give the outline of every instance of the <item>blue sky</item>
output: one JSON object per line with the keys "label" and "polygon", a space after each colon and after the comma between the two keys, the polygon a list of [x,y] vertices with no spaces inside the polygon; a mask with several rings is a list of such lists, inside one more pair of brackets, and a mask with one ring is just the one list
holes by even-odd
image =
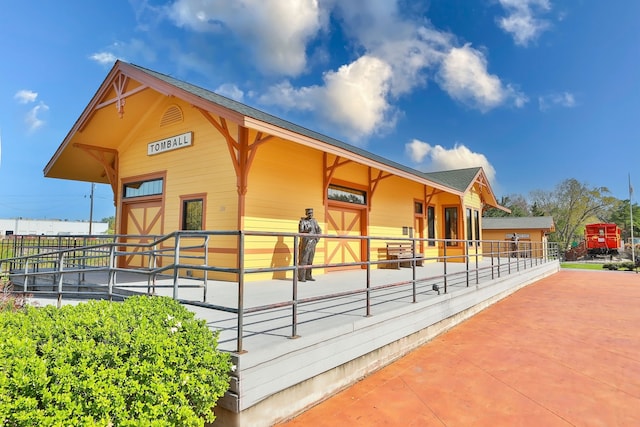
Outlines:
{"label": "blue sky", "polygon": [[[89,220],[91,184],[44,178],[43,169],[98,88],[117,58],[188,81],[330,136],[423,171],[483,166],[498,198],[515,193],[526,197],[533,190],[551,191],[565,179],[574,178],[593,187],[607,187],[619,200],[628,198],[628,174],[636,188],[640,188],[640,147],[640,2],[632,0],[593,1],[579,0],[368,0],[129,0],[64,0],[4,0],[0,6],[0,218],[26,217]],[[93,220],[114,214],[111,188],[105,185],[95,186]]]}

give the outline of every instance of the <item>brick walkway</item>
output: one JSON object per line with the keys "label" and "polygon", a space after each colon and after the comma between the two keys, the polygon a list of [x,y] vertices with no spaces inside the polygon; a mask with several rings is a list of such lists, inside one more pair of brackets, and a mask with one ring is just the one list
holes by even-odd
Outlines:
{"label": "brick walkway", "polygon": [[404,357],[281,426],[404,426],[640,426],[640,274],[629,272],[612,272],[564,270],[513,294]]}

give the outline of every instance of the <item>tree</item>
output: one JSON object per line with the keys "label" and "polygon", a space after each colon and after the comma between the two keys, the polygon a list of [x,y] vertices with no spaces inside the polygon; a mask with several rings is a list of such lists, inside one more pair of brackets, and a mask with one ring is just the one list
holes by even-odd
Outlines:
{"label": "tree", "polygon": [[531,210],[531,215],[534,216],[545,216],[545,212],[541,209],[539,207],[535,201],[532,205]]}
{"label": "tree", "polygon": [[502,206],[507,208],[512,212],[510,214],[500,209],[494,208],[487,209],[483,215],[486,217],[502,217],[511,216],[520,217],[529,216],[530,214],[529,204],[523,196],[519,194],[513,194],[502,197],[499,203]]}
{"label": "tree", "polygon": [[108,224],[108,228],[106,234],[115,234],[115,217],[113,216],[109,216],[111,217],[106,217],[101,220],[101,222],[107,222]]}
{"label": "tree", "polygon": [[580,235],[579,231],[588,223],[603,217],[619,200],[609,195],[610,191],[605,187],[589,188],[587,184],[581,183],[574,179],[567,179],[559,184],[554,191],[549,192],[538,190],[531,193],[533,203],[536,208],[536,213],[553,216],[557,231],[552,236],[552,240],[561,243],[561,248],[568,249],[576,236]]}
{"label": "tree", "polygon": [[[631,214],[629,206],[630,200],[619,200],[612,209],[607,222],[611,222],[616,224],[622,229],[622,239],[628,241],[631,236],[630,218]],[[634,203],[632,207],[633,211],[633,237],[640,237],[640,206]]]}

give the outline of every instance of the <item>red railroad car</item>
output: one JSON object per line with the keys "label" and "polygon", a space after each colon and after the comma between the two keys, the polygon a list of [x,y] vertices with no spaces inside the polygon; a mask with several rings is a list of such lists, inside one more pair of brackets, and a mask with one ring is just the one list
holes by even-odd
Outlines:
{"label": "red railroad car", "polygon": [[613,254],[617,254],[621,244],[621,230],[615,223],[594,223],[585,226],[585,238],[587,253],[591,255]]}

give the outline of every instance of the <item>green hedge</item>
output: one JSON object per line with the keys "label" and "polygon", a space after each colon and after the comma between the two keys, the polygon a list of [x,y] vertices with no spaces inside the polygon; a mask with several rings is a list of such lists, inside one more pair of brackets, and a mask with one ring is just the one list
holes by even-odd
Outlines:
{"label": "green hedge", "polygon": [[0,312],[0,425],[12,426],[201,426],[215,418],[212,409],[229,386],[230,356],[217,350],[217,336],[200,320],[173,299],[161,297],[131,297],[121,303],[91,301],[59,309],[52,306]]}
{"label": "green hedge", "polygon": [[612,263],[608,263],[603,265],[603,269],[614,270],[623,270],[634,271],[636,268],[635,264],[631,261],[626,261],[628,262]]}

